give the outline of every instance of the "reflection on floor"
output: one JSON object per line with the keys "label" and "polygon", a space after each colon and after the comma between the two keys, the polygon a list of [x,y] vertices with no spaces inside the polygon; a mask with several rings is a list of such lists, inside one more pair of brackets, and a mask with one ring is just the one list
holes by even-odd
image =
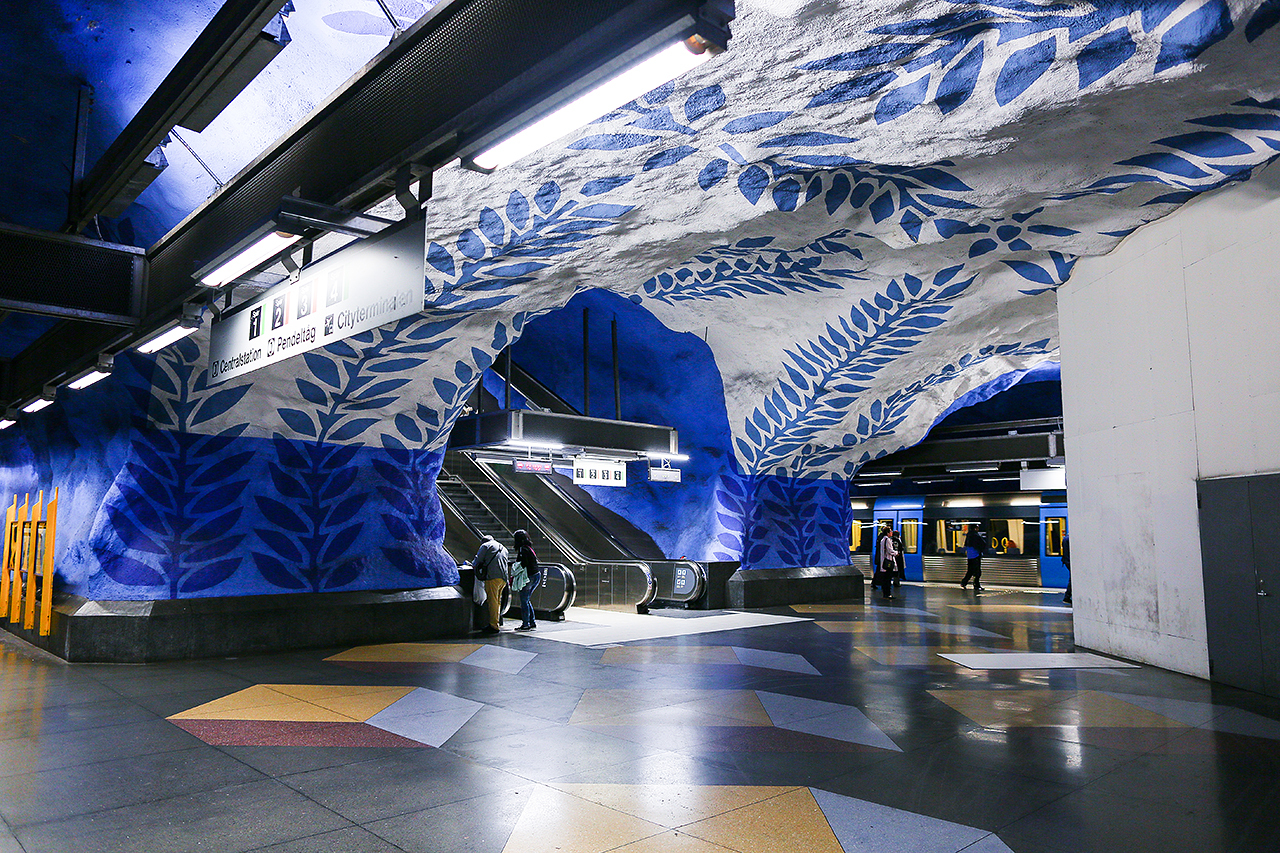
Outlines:
{"label": "reflection on floor", "polygon": [[59,851],[463,851],[470,853],[741,853],[904,850],[931,853],[1110,853],[1114,851],[1277,851],[1280,847],[1280,702],[1108,658],[1074,655],[1070,617],[1055,595],[1017,592],[976,597],[957,589],[906,585],[895,601],[847,602],[707,617],[574,613],[569,623],[475,641],[408,643],[154,666],[65,666],[8,639],[0,647],[0,853]]}

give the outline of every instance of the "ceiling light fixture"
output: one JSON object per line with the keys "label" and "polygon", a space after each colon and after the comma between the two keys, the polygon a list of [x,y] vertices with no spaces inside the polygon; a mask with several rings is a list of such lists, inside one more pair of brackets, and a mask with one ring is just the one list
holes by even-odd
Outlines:
{"label": "ceiling light fixture", "polygon": [[673,453],[650,451],[646,451],[644,455],[649,459],[673,461],[687,461],[691,458],[686,454]]}
{"label": "ceiling light fixture", "polygon": [[25,413],[32,414],[41,411],[54,403],[56,390],[50,387],[46,387],[41,395],[27,402],[21,407],[21,411]]}
{"label": "ceiling light fixture", "polygon": [[999,464],[988,464],[986,465],[947,465],[945,470],[949,473],[964,474],[990,472],[995,472],[1000,470]]}
{"label": "ceiling light fixture", "polygon": [[675,42],[586,92],[471,158],[471,164],[483,171],[491,171],[509,164],[529,154],[701,65],[713,55],[711,45],[696,36]]}
{"label": "ceiling light fixture", "polygon": [[335,232],[358,238],[370,236],[395,223],[391,220],[321,204],[291,196],[282,199],[279,207],[274,213],[197,271],[196,277],[203,285],[213,288],[222,287],[268,264],[305,239],[313,239],[324,233]]}
{"label": "ceiling light fixture", "polygon": [[855,484],[859,488],[867,488],[889,486],[891,482],[887,481],[880,482],[859,482]]}
{"label": "ceiling light fixture", "polygon": [[8,429],[10,427],[16,424],[16,420],[6,416],[7,417],[0,417],[0,430]]}
{"label": "ceiling light fixture", "polygon": [[527,441],[515,439],[508,439],[505,443],[507,446],[532,449],[547,450],[560,450],[564,448],[563,444],[553,442],[535,441]]}
{"label": "ceiling light fixture", "polygon": [[981,482],[996,482],[1019,481],[1021,476],[1003,476],[1001,477],[986,477],[980,478]]}
{"label": "ceiling light fixture", "polygon": [[153,354],[188,336],[196,331],[203,324],[199,306],[189,303],[183,307],[183,316],[169,322],[135,345],[136,350],[145,354]]}
{"label": "ceiling light fixture", "polygon": [[113,357],[109,355],[102,355],[94,367],[84,371],[66,385],[69,389],[82,390],[111,375],[113,367]]}

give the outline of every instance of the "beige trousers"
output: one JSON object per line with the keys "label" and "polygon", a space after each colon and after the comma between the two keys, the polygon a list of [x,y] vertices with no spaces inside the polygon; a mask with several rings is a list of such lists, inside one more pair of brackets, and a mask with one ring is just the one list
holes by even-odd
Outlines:
{"label": "beige trousers", "polygon": [[500,578],[495,579],[488,579],[484,580],[486,598],[489,614],[489,622],[492,629],[498,629],[501,616],[501,604],[502,592],[506,585],[506,581]]}

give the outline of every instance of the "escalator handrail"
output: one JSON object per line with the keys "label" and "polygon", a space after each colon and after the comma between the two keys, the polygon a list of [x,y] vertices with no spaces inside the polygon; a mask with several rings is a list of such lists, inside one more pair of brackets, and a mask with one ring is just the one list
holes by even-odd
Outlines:
{"label": "escalator handrail", "polygon": [[[517,501],[507,488],[495,478],[490,470],[465,454],[459,452],[459,456],[466,457],[476,469],[509,500],[530,520],[530,525],[537,533],[558,546],[558,537],[549,535],[547,528],[540,523],[539,516],[533,512],[521,501]],[[472,498],[482,505],[486,511],[498,522],[509,538],[514,532],[501,520],[501,516],[480,497],[466,480],[451,472],[447,472],[451,481],[461,484]],[[573,558],[582,557],[574,548],[561,548],[562,552]]]}
{"label": "escalator handrail", "polygon": [[[596,560],[587,558],[547,525],[537,524],[539,532],[560,551],[573,559],[574,563],[583,566],[607,566],[632,567],[640,570],[646,578],[647,593],[642,601],[637,602],[637,606],[644,607],[651,603],[656,596],[656,583],[648,563],[639,559],[607,560]],[[540,516],[521,496],[515,493],[485,464],[466,457],[476,469],[508,498],[525,516],[536,522]],[[467,456],[460,452],[459,456]]]}
{"label": "escalator handrail", "polygon": [[[446,493],[437,488],[437,496],[443,504],[445,504],[476,538],[483,540],[484,534],[461,510]],[[479,501],[478,497],[468,489],[469,493]],[[492,516],[492,512],[486,505],[485,508]],[[465,486],[466,484],[461,481],[456,481]]]}
{"label": "escalator handrail", "polygon": [[649,561],[652,568],[653,564],[670,565],[677,567],[683,566],[690,569],[695,579],[694,590],[693,594],[681,599],[671,599],[682,602],[695,601],[701,598],[707,587],[708,580],[706,566],[701,562],[683,559],[675,560]]}

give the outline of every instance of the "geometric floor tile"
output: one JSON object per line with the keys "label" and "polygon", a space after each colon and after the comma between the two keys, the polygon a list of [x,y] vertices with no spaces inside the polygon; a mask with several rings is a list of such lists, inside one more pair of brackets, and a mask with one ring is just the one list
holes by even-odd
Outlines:
{"label": "geometric floor tile", "polygon": [[552,788],[537,785],[503,849],[504,853],[598,853],[665,832],[664,827]]}
{"label": "geometric floor tile", "polygon": [[900,748],[858,708],[799,697],[756,691],[775,727],[851,743],[900,752]]}
{"label": "geometric floor tile", "polygon": [[795,789],[795,787],[672,785],[588,784],[552,784],[553,788],[667,828],[675,828],[703,820],[771,798]]}
{"label": "geometric floor tile", "polygon": [[1239,709],[1231,708],[1201,727],[1214,731],[1280,740],[1280,721]]}
{"label": "geometric floor tile", "polygon": [[426,745],[438,747],[444,744],[484,706],[480,703],[432,690],[417,688],[401,699],[368,719],[367,724]]}
{"label": "geometric floor tile", "polygon": [[1208,703],[1107,691],[1101,691],[1112,697],[1148,710],[1189,726],[1204,727],[1224,712],[1225,708]]}
{"label": "geometric floor tile", "polygon": [[729,612],[678,618],[582,608],[569,608],[563,629],[538,635],[540,639],[557,641],[580,646],[596,646],[693,635],[809,621],[801,618],[761,613]]}
{"label": "geometric floor tile", "polygon": [[[585,689],[568,723],[640,743],[662,742],[672,749],[693,746],[705,751],[739,750],[749,752],[788,751],[799,752],[840,751],[838,743],[901,751],[860,709],[839,704],[760,691],[723,689],[689,689],[677,698],[641,689]],[[784,736],[778,730],[794,733]]]}
{"label": "geometric floor tile", "polygon": [[753,853],[843,853],[842,848],[821,808],[808,788],[799,788],[680,828],[682,832],[729,849]]}
{"label": "geometric floor tile", "polygon": [[980,849],[985,853],[1013,853],[1006,845],[987,831],[878,804],[859,800],[815,789],[813,794],[841,845],[845,853],[877,853],[888,850],[911,851],[915,853],[953,853],[963,850],[975,853]]}
{"label": "geometric floor tile", "polygon": [[873,613],[878,616],[910,615],[934,619],[938,618],[939,614],[918,608],[902,607],[884,608],[866,604],[857,605],[849,604],[795,604],[789,608],[798,613]]}
{"label": "geometric floor tile", "polygon": [[950,636],[973,638],[985,638],[1006,639],[1004,636],[975,626],[962,626],[913,622],[835,622],[817,621],[817,625],[830,633],[843,634],[880,634],[898,636],[912,636],[927,637],[936,632]]}
{"label": "geometric floor tile", "polygon": [[946,690],[929,690],[933,696],[984,728],[1088,727],[1165,729],[1186,727],[1185,723],[1101,692],[1082,690]]}
{"label": "geometric floor tile", "polygon": [[332,685],[272,685],[256,685],[168,717],[171,722],[212,745],[371,746],[421,747],[441,746],[483,706],[479,703],[420,688],[404,687]]}
{"label": "geometric floor tile", "polygon": [[1138,668],[1136,664],[1132,664],[1086,653],[1047,653],[1006,652],[1002,653],[972,654],[944,654],[940,656],[973,670],[1050,669],[1098,668]]}
{"label": "geometric floor tile", "polygon": [[971,645],[941,646],[904,646],[892,645],[855,645],[854,649],[882,666],[923,667],[939,665],[938,656],[940,650],[955,653],[977,653],[985,650]]}
{"label": "geometric floor tile", "polygon": [[601,661],[603,665],[656,667],[667,666],[706,666],[723,665],[742,666],[821,675],[803,656],[797,654],[737,647],[717,646],[673,646],[631,645],[608,648],[603,651]]}
{"label": "geometric floor tile", "polygon": [[396,671],[443,663],[463,663],[467,665],[514,674],[519,672],[537,654],[525,651],[486,644],[470,643],[393,643],[358,647],[330,656],[324,660],[362,671]]}

